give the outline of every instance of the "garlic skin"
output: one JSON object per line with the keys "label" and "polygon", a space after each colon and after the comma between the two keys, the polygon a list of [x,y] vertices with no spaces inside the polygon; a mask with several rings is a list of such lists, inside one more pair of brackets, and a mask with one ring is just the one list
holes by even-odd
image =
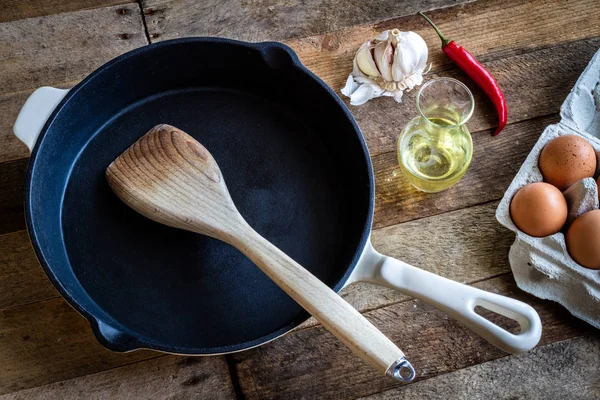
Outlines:
{"label": "garlic skin", "polygon": [[410,90],[423,82],[423,75],[427,66],[428,50],[426,43],[421,36],[414,32],[402,32],[396,28],[382,32],[375,39],[365,43],[357,50],[353,63],[353,70],[346,81],[346,85],[341,89],[341,93],[350,98],[350,105],[360,105],[365,103],[370,99],[382,96],[390,96],[400,103],[404,90]]}

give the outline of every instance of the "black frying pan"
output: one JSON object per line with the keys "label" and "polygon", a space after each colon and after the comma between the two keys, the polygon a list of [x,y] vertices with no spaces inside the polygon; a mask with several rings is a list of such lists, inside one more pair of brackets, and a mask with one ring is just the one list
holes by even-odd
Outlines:
{"label": "black frying pan", "polygon": [[[32,150],[26,184],[25,205],[28,230],[37,255],[48,276],[67,301],[89,320],[96,336],[109,350],[124,351],[146,348],[181,354],[215,354],[237,351],[260,345],[281,335],[303,322],[309,316],[241,253],[220,241],[192,233],[173,229],[148,220],[127,207],[113,194],[103,176],[107,165],[153,126],[165,122],[188,132],[208,148],[220,166],[235,204],[251,226],[336,291],[352,281],[365,280],[392,287],[436,305],[506,351],[519,352],[535,347],[541,335],[540,319],[532,308],[523,303],[453,282],[376,253],[369,242],[374,200],[374,180],[369,155],[362,136],[348,109],[333,91],[303,66],[288,47],[277,43],[252,44],[221,39],[191,38],[164,42],[134,50],[104,65],[68,92],[51,88],[39,88],[27,101],[15,125],[15,132]],[[473,312],[477,304],[517,320],[523,330],[515,336]]]}

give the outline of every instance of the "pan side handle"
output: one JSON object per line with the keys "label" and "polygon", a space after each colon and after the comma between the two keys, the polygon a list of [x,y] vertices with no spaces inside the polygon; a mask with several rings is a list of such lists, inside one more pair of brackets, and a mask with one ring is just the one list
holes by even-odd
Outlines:
{"label": "pan side handle", "polygon": [[135,338],[126,334],[99,320],[90,320],[92,330],[97,339],[103,346],[112,351],[119,352],[129,352],[145,348],[144,344],[139,341]]}
{"label": "pan side handle", "polygon": [[[541,338],[542,326],[539,316],[535,310],[526,303],[459,283],[415,267],[396,259],[379,254],[369,244],[365,251],[368,260],[374,261],[358,268],[362,272],[354,279],[370,282],[391,288],[426,302],[443,311],[460,322],[495,346],[506,352],[516,354],[530,350],[536,346]],[[511,333],[475,312],[477,305],[514,320],[519,324],[521,331],[517,334]]]}
{"label": "pan side handle", "polygon": [[31,94],[21,109],[13,127],[13,131],[16,136],[20,140],[32,151],[39,136],[47,120],[61,100],[65,97],[69,90],[61,89],[50,87],[40,87]]}

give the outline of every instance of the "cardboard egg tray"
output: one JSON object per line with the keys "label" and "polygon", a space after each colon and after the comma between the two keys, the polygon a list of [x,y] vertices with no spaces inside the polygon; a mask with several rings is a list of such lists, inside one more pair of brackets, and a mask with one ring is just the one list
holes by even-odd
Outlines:
{"label": "cardboard egg tray", "polygon": [[[529,183],[544,181],[538,166],[538,158],[543,147],[551,140],[561,135],[576,134],[586,139],[596,151],[598,165],[595,178],[600,174],[600,49],[594,56],[580,77],[561,107],[561,121],[557,124],[546,127],[506,192],[496,211],[496,217],[500,223],[516,233],[516,239],[509,252],[509,261],[518,286],[523,290],[543,299],[553,300],[563,305],[574,315],[600,329],[600,270],[586,269],[574,261],[567,252],[564,231],[550,236],[541,238],[532,237],[518,230],[511,220],[509,208],[512,198],[520,188]],[[569,209],[568,226],[574,218],[588,211],[599,208],[598,199],[598,190],[595,179],[585,178],[564,192]]]}

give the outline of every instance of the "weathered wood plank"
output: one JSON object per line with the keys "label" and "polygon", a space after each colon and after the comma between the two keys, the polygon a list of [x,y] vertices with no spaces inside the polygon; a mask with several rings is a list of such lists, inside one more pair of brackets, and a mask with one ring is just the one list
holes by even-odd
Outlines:
{"label": "weathered wood plank", "polygon": [[89,324],[62,299],[54,299],[0,311],[0,386],[0,394],[26,389],[109,369],[145,359],[157,357],[158,353],[144,350],[125,354],[112,352],[99,345],[92,333]]}
{"label": "weathered wood plank", "polygon": [[29,157],[29,149],[20,141],[16,137],[13,133],[12,128],[20,110],[30,93],[29,90],[24,92],[17,92],[4,95],[0,95],[0,125],[0,162],[15,160]]}
{"label": "weathered wood plank", "polygon": [[36,0],[0,0],[0,22],[4,22],[27,18],[36,17],[73,11],[129,3],[133,1],[131,0]]}
{"label": "weathered wood plank", "polygon": [[25,304],[59,297],[58,293],[51,284],[42,269],[37,260],[26,231],[21,231],[0,236],[0,309],[19,306]]}
{"label": "weathered wood plank", "polygon": [[376,187],[376,204],[373,227],[379,228],[395,224],[499,199],[503,194],[545,127],[552,123],[558,122],[560,116],[556,115],[538,118],[507,126],[503,133],[496,137],[486,134],[474,134],[474,153],[472,163],[466,174],[456,185],[445,191],[434,194],[423,193],[411,186],[403,175],[395,152],[380,154],[372,159],[375,173]]}
{"label": "weathered wood plank", "polygon": [[108,7],[0,23],[0,80],[3,84],[0,89],[0,93],[5,93],[35,89],[40,86],[76,81],[82,78],[107,61],[129,50],[147,44],[140,9],[136,3]]}
{"label": "weathered wood plank", "polygon": [[[355,398],[385,391],[400,386],[392,380],[379,374],[354,356],[327,331],[317,327],[294,332],[262,347],[234,355],[235,366],[239,379],[240,387],[247,399],[304,398]],[[417,370],[419,380],[433,377],[502,357],[506,354],[489,344],[461,325],[435,309],[419,301],[409,301],[379,309],[365,314],[379,329],[401,347]],[[544,325],[541,345],[553,343],[582,335],[591,329],[588,325],[574,318],[565,310],[554,303],[534,298],[517,289],[511,274],[473,285],[482,289],[513,297],[531,304],[539,313]],[[499,321],[494,315],[487,315],[492,321]]]}
{"label": "weathered wood plank", "polygon": [[[402,260],[408,263],[453,280],[465,283],[471,283],[491,278],[510,271],[508,260],[508,250],[514,239],[514,234],[500,225],[495,218],[495,210],[498,203],[494,202],[426,218],[372,231],[372,243],[379,252]],[[362,312],[371,310],[407,300],[409,297],[391,289],[367,283],[355,283],[343,289],[339,294],[354,307]],[[316,325],[317,321],[312,318],[302,324],[298,329]]]}
{"label": "weathered wood plank", "polygon": [[[600,25],[593,23],[593,28],[581,29],[592,38],[577,34],[570,36],[570,29],[555,42],[537,41],[539,47],[534,47],[540,28],[544,34],[553,35],[555,21],[545,20],[554,14],[540,16],[544,30],[531,23],[531,15],[517,14],[511,18],[511,27],[525,25],[519,32],[523,35],[515,40],[514,35],[504,33],[505,26],[485,36],[464,33],[466,39],[462,44],[476,55],[497,79],[505,94],[509,110],[509,122],[514,123],[530,118],[556,113],[576,80],[600,45]],[[298,54],[305,65],[328,83],[338,94],[352,67],[352,57],[357,46],[368,38],[361,28],[293,41],[288,43]],[[401,106],[390,98],[378,98],[360,106],[349,106],[365,137],[372,155],[394,150],[396,139],[405,124],[418,114],[415,106],[416,90],[405,94]],[[427,79],[436,76],[450,76],[465,82],[471,89],[475,97],[476,110],[468,125],[472,132],[489,129],[497,124],[497,118],[493,107],[480,89],[461,71],[447,60],[439,48],[437,36],[427,39],[433,67]],[[421,22],[410,19],[411,25],[403,29],[413,28],[425,36],[430,36],[426,26],[421,27]],[[455,28],[464,32],[466,24],[473,31],[476,26],[461,20],[454,23],[445,31],[450,32]],[[384,26],[371,27],[370,34],[385,28],[394,27],[393,23],[386,22]],[[449,18],[448,14],[452,7],[439,16]],[[476,10],[486,15],[494,13],[483,10]],[[552,12],[552,6],[542,8]],[[571,18],[568,14],[560,20]],[[498,47],[488,47],[490,42]],[[596,8],[600,18],[600,6]],[[354,39],[350,45],[345,41]],[[348,99],[342,96],[348,105]]]}
{"label": "weathered wood plank", "polygon": [[0,163],[0,234],[21,230],[25,228],[24,212],[23,208],[25,179],[28,162],[27,158],[19,160]]}
{"label": "weathered wood plank", "polygon": [[342,4],[335,0],[309,0],[300,2],[283,0],[253,1],[244,1],[240,2],[235,0],[198,2],[193,0],[142,0],[150,37],[153,41],[188,36],[218,36],[249,41],[282,40],[294,37],[300,37],[320,34],[359,24],[364,24],[423,11],[462,3],[469,0],[415,0],[399,2],[392,0],[383,0],[371,1],[367,4],[359,0],[346,1]]}
{"label": "weathered wood plank", "polygon": [[600,337],[596,332],[590,335],[544,346],[525,354],[503,358],[395,389],[361,399],[370,400],[415,399],[442,400],[450,399],[463,400],[512,399],[541,399],[552,400],[575,399],[600,399],[600,380],[598,376],[597,366],[600,362]]}
{"label": "weathered wood plank", "polygon": [[69,400],[76,399],[165,399],[234,399],[235,397],[226,362],[223,356],[192,358],[184,358],[176,356],[164,356],[159,358],[141,362],[103,372],[1,396],[0,400],[59,399]]}
{"label": "weathered wood plank", "polygon": [[[8,342],[6,338],[16,332],[18,333],[22,328],[17,327],[27,325],[31,328],[31,324],[24,323],[26,317],[18,317],[22,320],[14,323],[11,331],[7,333],[2,327],[4,322],[0,320],[0,347],[1,345],[0,355],[2,353],[11,355],[9,363],[0,356],[0,360],[4,366],[8,366],[9,370],[9,376],[0,379],[0,390],[2,387],[2,382],[18,381],[22,378],[18,385],[9,386],[12,388],[7,390],[15,390],[15,388],[23,388],[55,381],[58,379],[66,379],[72,376],[77,376],[95,371],[102,369],[110,368],[116,365],[120,365],[120,361],[115,361],[102,353],[103,349],[97,350],[89,350],[89,348],[95,348],[95,346],[99,346],[94,340],[89,333],[89,329],[82,318],[78,317],[74,312],[67,307],[66,308],[80,320],[79,324],[70,322],[70,317],[57,317],[57,315],[61,315],[61,311],[54,311],[53,318],[47,317],[43,318],[45,322],[41,323],[39,329],[47,341],[45,344],[37,344],[34,350],[26,351],[22,349],[26,346],[23,344],[19,345],[12,342]],[[446,324],[442,323],[442,326],[435,326],[432,328],[424,321],[425,317],[422,315],[414,316],[411,310],[398,311],[393,307],[398,307],[405,306],[413,303],[401,303],[384,309],[376,310],[383,314],[375,314],[382,319],[386,317],[388,312],[393,316],[411,320],[408,325],[415,327],[418,332],[420,325],[421,327],[421,332],[425,331],[426,335],[419,335],[415,334],[406,336],[397,328],[402,325],[397,319],[392,327],[391,323],[388,328],[391,332],[392,328],[396,334],[395,340],[400,343],[402,338],[415,339],[416,341],[423,340],[428,343],[432,343],[430,349],[426,349],[425,354],[421,360],[417,354],[420,350],[415,347],[410,351],[416,355],[410,359],[416,362],[420,360],[423,363],[431,357],[427,356],[441,350],[435,346],[441,345],[442,351],[447,357],[454,357],[449,361],[441,356],[437,360],[437,364],[435,364],[436,360],[434,356],[434,365],[432,368],[430,363],[427,367],[428,369],[433,368],[434,374],[444,373],[444,367],[446,372],[452,370],[463,367],[460,365],[472,365],[480,360],[485,360],[499,357],[501,355],[494,355],[497,353],[490,352],[484,348],[483,353],[488,354],[483,356],[477,355],[477,357],[469,359],[469,357],[473,357],[476,352],[481,350],[480,346],[471,344],[465,337],[465,335],[460,328],[460,326],[457,328],[450,323]],[[359,387],[351,387],[344,392],[351,396],[373,393],[369,387],[374,381],[374,385],[381,390],[391,387],[387,386],[378,385],[378,378],[371,380],[370,379],[366,370],[360,370],[355,374],[349,367],[360,362],[351,358],[353,357],[349,353],[346,358],[334,357],[329,360],[322,360],[318,362],[331,362],[335,373],[344,374],[340,376],[336,382],[327,371],[323,372],[323,367],[319,366],[315,372],[298,376],[292,374],[287,380],[293,385],[299,382],[299,386],[294,389],[295,391],[286,389],[286,383],[279,383],[269,382],[265,383],[267,379],[274,381],[273,376],[277,376],[279,381],[280,377],[279,374],[275,374],[280,371],[273,369],[277,367],[267,368],[267,371],[263,371],[260,363],[253,364],[262,369],[255,374],[260,377],[256,381],[260,384],[256,390],[253,389],[249,391],[249,397],[251,398],[258,395],[269,397],[276,397],[281,396],[285,397],[286,393],[299,397],[303,395],[309,397],[311,393],[315,395],[336,393],[332,387],[339,386],[345,389],[347,383],[346,379],[354,376],[358,376],[358,383]],[[527,79],[508,81],[511,87],[522,88],[521,83],[533,81],[532,82],[531,86],[525,86],[525,88],[531,87],[534,91],[538,86],[541,90],[542,100],[538,104],[535,100],[540,98],[540,93],[534,93],[529,95],[529,97],[518,94],[515,90],[515,96],[518,96],[515,101],[521,101],[525,104],[516,106],[517,112],[522,112],[522,114],[516,114],[512,112],[514,107],[511,98],[511,118],[515,115],[519,118],[523,119],[528,118],[532,115],[544,115],[550,113],[551,107],[555,106],[563,100],[564,96],[562,93],[556,94],[556,99],[551,96],[551,90],[548,90],[548,86],[544,86],[545,83],[552,85],[558,80],[565,76],[565,70],[560,69],[568,59],[568,57],[558,58],[556,60],[559,66],[554,65],[554,68],[550,65],[547,70],[541,69],[543,79],[539,81],[531,80],[531,78],[524,75]],[[69,395],[74,396],[81,396],[83,390],[87,395],[90,384],[93,387],[98,388],[98,396],[106,395],[111,397],[118,394],[130,393],[126,390],[136,390],[134,389],[127,389],[127,386],[121,391],[115,388],[119,385],[123,385],[125,381],[123,377],[131,376],[133,381],[132,385],[139,390],[144,390],[143,386],[148,386],[148,389],[158,387],[159,390],[166,390],[158,393],[164,393],[169,394],[173,393],[168,391],[170,386],[166,388],[160,385],[162,381],[159,379],[155,382],[150,377],[143,374],[148,371],[140,366],[145,365],[151,365],[155,360],[150,361],[139,364],[141,369],[136,369],[136,365],[132,366],[130,373],[129,367],[119,368],[114,371],[105,372],[108,374],[115,371],[115,375],[107,378],[102,378],[98,381],[94,380],[88,380],[84,379],[81,384],[72,382],[70,387],[68,382],[64,383],[67,387],[66,391],[50,392],[58,394],[56,396],[65,396]],[[480,54],[482,54],[482,58],[492,70],[494,67],[494,63],[498,63],[500,70],[505,67],[501,65],[503,59],[507,58],[513,61],[507,69],[513,68],[517,73],[522,70],[525,66],[529,67],[531,64],[536,62],[540,65],[546,62],[550,64],[552,63],[552,58],[548,62],[548,58],[544,59],[545,56],[558,53],[560,51],[553,47],[551,50],[544,49],[540,49],[533,51],[536,55],[533,59],[530,55],[531,48],[523,45],[523,41],[519,42],[520,49],[516,47],[510,48],[502,48],[503,41],[499,40],[494,43],[499,44],[499,48],[484,49]],[[397,235],[407,235],[416,234],[417,227],[420,226],[415,221],[412,231],[410,227],[405,230],[394,231],[393,235],[389,242],[386,242],[385,238],[383,238],[381,243],[375,245],[382,251],[386,246],[390,246],[390,251],[395,253],[402,257],[404,252],[406,252],[408,256],[402,258],[409,259],[414,256],[414,263],[418,263],[421,256],[428,259],[435,256],[422,245],[422,243],[420,244],[421,248],[417,248],[414,253],[411,253],[410,248],[402,248],[401,244],[399,248],[394,246],[399,240]],[[73,346],[68,346],[64,344],[59,344],[58,347],[63,346],[62,349],[55,349],[56,344],[51,341],[52,331],[47,333],[42,331],[41,325],[50,325],[50,321],[59,326],[63,325],[61,329],[74,326],[75,331],[79,331],[79,333],[74,333],[69,331],[66,335],[67,338],[78,343],[77,347]],[[337,349],[338,344],[325,340],[322,343],[320,338],[312,339],[308,337],[307,341],[309,349],[313,348],[309,355],[303,355],[306,357],[321,357],[329,355],[328,350]],[[555,333],[550,340],[561,340],[562,335],[569,335],[578,334],[584,331],[587,327],[575,324],[575,328],[567,326],[551,326],[551,329],[554,329]],[[481,217],[486,221],[483,231],[488,235],[481,245],[485,246],[484,242],[489,244],[488,240],[492,240],[495,237],[492,229],[494,221],[489,219],[491,216],[492,205],[484,211],[483,209],[488,205],[480,207],[482,215],[485,214],[485,217]],[[569,40],[574,40],[579,33],[586,30],[586,26],[581,27],[574,23],[573,25],[579,29],[571,29],[571,30],[564,28],[561,33],[559,41],[565,42]],[[592,40],[585,42],[590,46],[586,47],[578,47],[577,49],[583,49],[583,50],[571,53],[577,61],[584,65],[587,61],[582,58],[582,54],[585,55],[587,51],[595,45],[598,45]],[[366,298],[364,293],[357,295],[357,301],[364,301],[363,305],[367,308],[375,308],[381,306],[382,303],[377,303],[375,296],[378,294],[374,294],[371,299]],[[463,343],[468,343],[464,346],[468,348],[463,351],[462,349],[456,353],[451,348],[457,344],[449,341],[451,339],[440,339],[439,335],[448,334],[448,330],[451,333],[458,331],[458,335],[453,339],[458,343],[459,348]],[[443,205],[445,201],[449,201],[445,206],[434,210],[433,214],[449,209],[461,208],[465,203],[460,203],[460,201],[455,199],[451,200],[450,198],[441,201]],[[503,241],[501,247],[503,250],[495,254],[502,258],[505,258],[506,250],[510,240],[510,234],[505,234],[500,233],[500,239]],[[298,354],[293,352],[297,349],[292,352],[288,351],[284,353],[285,357],[280,358],[280,365],[287,367],[291,360],[298,359]],[[488,110],[486,110],[487,114],[478,117],[483,122],[479,122],[485,130],[485,123],[493,123]],[[14,153],[9,153],[9,159],[15,159],[10,157],[20,158],[27,155],[20,152],[14,148],[10,150]],[[453,74],[452,68],[447,66],[448,70],[444,69],[443,61],[441,61],[441,68],[435,71],[435,73]],[[487,272],[485,268],[475,268],[472,270],[468,270],[460,272],[461,273],[469,274],[472,273],[476,275],[481,272]],[[476,228],[470,227],[473,229],[465,233],[465,239],[475,240],[472,236],[476,234]],[[461,268],[459,264],[461,255],[457,253],[452,256],[451,259],[456,261],[457,269]],[[284,390],[281,395],[279,392],[270,392],[274,386],[283,385]],[[24,311],[25,307],[20,307],[16,309],[4,311],[0,317],[0,319],[5,319],[6,313],[19,310]],[[316,391],[316,387],[320,381],[324,381],[325,392]],[[28,316],[35,319],[38,315],[33,311],[38,311],[37,309],[31,308],[27,312]],[[178,396],[191,396],[198,395],[194,392],[175,392]],[[570,18],[570,14],[564,12],[563,15],[557,14],[551,17],[559,19],[565,18],[566,19]],[[537,36],[537,31],[533,34],[532,47],[537,46],[536,39],[539,42],[541,36]],[[346,370],[335,369],[339,360],[343,365],[346,360]],[[488,199],[486,191],[483,197],[484,201],[493,200],[499,198],[490,195]],[[39,356],[40,352],[42,355],[41,360],[39,360],[40,365],[34,365],[32,360]],[[397,199],[389,206],[397,208],[402,206]],[[53,300],[49,302],[38,303],[44,310],[45,304],[50,304],[54,302],[59,302],[59,300]],[[25,354],[25,359],[29,358],[30,359],[23,364],[21,364],[22,360],[18,358],[21,354]],[[309,329],[293,334],[304,334],[304,332],[310,332],[317,331],[321,328],[317,329]],[[43,391],[36,392],[35,390],[30,393],[33,396],[43,396]],[[382,146],[389,146],[393,141],[386,143],[387,137],[383,137]],[[42,366],[51,370],[60,370],[58,371],[50,371],[50,377],[46,374],[46,370],[42,371]],[[499,269],[506,268],[505,260],[496,265],[500,268]],[[61,386],[58,384],[46,389],[53,390],[64,390],[58,388]],[[29,248],[22,247],[20,251],[24,253],[32,252]],[[489,151],[493,151],[493,148],[482,143],[481,146]],[[435,219],[442,216],[431,217],[430,226],[431,228],[435,222]],[[297,340],[296,342],[292,341],[292,345],[299,346],[302,344],[302,340]],[[3,144],[2,132],[4,129],[0,126],[0,144]],[[552,71],[558,71],[556,76],[548,76],[543,74],[552,73]],[[33,339],[25,339],[27,334],[21,337],[25,344]],[[490,177],[486,175],[484,180],[489,183],[493,182]],[[365,119],[377,119],[379,115],[372,115],[374,116],[365,117]],[[512,163],[515,161],[509,158],[503,161],[507,164]],[[425,308],[425,312],[421,308],[421,312],[436,314],[434,312]],[[18,279],[26,279],[26,271],[24,271],[22,276],[19,276]],[[438,13],[433,13],[434,17],[437,19],[438,15],[442,15],[446,11]],[[88,334],[84,337],[82,333],[81,332],[87,327]],[[394,298],[390,301],[394,302],[401,301],[403,298]],[[11,370],[16,363],[18,364],[16,373]],[[474,199],[479,203],[482,199],[475,199],[475,195],[468,200],[470,201]],[[242,357],[241,363],[237,366],[242,365],[248,360]],[[487,256],[482,255],[481,262],[488,260]],[[511,180],[513,175],[506,175],[507,182]],[[572,320],[565,316],[566,324],[569,324]],[[33,294],[34,296],[45,296],[45,295],[42,289],[41,294]],[[557,318],[553,313],[552,318],[559,319],[561,318],[560,311]],[[486,254],[489,256],[494,257],[493,248],[492,251]],[[140,396],[144,396],[147,393],[149,394],[153,392],[140,392]],[[560,82],[562,89],[570,87]],[[457,193],[456,198],[464,196],[464,193]],[[420,205],[424,208],[431,206],[427,203]],[[514,54],[520,51],[529,52],[526,54]],[[466,19],[461,21],[464,26],[468,26],[469,24],[465,22]],[[42,353],[50,350],[51,355],[49,356]],[[124,371],[124,375],[118,375],[116,371]],[[257,378],[253,375],[248,375],[253,381]],[[446,243],[450,239],[449,235],[442,243]],[[483,169],[477,174],[483,174],[487,173]],[[427,333],[430,328],[436,331],[432,333]],[[19,200],[19,206],[22,202],[22,193]],[[575,81],[569,74],[568,80]],[[379,193],[378,196],[378,206],[381,200]],[[2,172],[0,179],[4,181],[4,176]],[[544,340],[548,341],[547,334],[545,333]],[[19,287],[11,289],[19,292]],[[60,373],[64,373],[67,369],[67,375],[60,375]],[[246,390],[248,386],[248,382],[246,382],[246,386],[242,387]],[[569,43],[560,48],[562,48],[572,45]],[[566,70],[567,72],[575,70],[568,69],[572,67],[570,66]],[[485,34],[477,35],[476,36],[481,37],[485,37]],[[520,162],[512,166],[516,168],[520,163]],[[393,213],[391,221],[393,222],[395,217]],[[27,266],[27,268],[33,268],[33,264]],[[422,307],[417,301],[416,305],[420,308]],[[74,362],[70,357],[77,357]],[[482,185],[481,189],[486,190],[487,188]],[[288,371],[284,371],[284,376],[290,372]],[[62,313],[66,315],[68,312],[63,310]],[[264,349],[258,349],[257,352],[262,352]],[[99,368],[97,364],[103,364],[99,369],[94,368]],[[467,362],[463,361],[463,358],[468,358]],[[444,271],[443,272],[451,273],[455,271]],[[200,393],[204,393],[210,396],[209,392],[203,392]],[[322,331],[322,335],[328,335],[328,334]],[[84,345],[84,349],[81,350],[80,346]],[[506,36],[511,36],[513,32],[511,32]],[[477,122],[477,119],[473,119],[473,123]],[[493,268],[496,264],[492,260]],[[168,371],[170,367],[167,365],[166,370]],[[470,340],[477,340],[477,338],[471,338]],[[285,381],[287,377],[283,376],[283,380]],[[579,46],[579,41],[574,45]],[[382,226],[388,225],[387,223],[383,223]],[[553,7],[553,4],[549,4],[549,7]],[[590,10],[586,10],[590,16]],[[393,164],[389,163],[385,164],[390,166]],[[0,205],[0,209],[2,209],[3,203]],[[423,240],[424,236],[420,236],[421,240]],[[554,322],[560,325],[562,322]],[[20,382],[26,382],[24,386]],[[153,386],[154,382],[159,386]],[[343,73],[344,78],[347,71]],[[23,93],[16,93],[14,95],[18,95]],[[267,353],[271,350],[265,349]],[[143,376],[136,378],[139,374]],[[592,15],[594,10],[593,8],[591,11]],[[576,74],[573,74],[574,78],[576,78]],[[0,189],[1,193],[5,189]],[[2,196],[2,202],[4,201],[4,197]],[[379,326],[382,322],[377,322]],[[250,360],[255,360],[251,356]],[[114,385],[109,387],[104,385]],[[0,258],[1,263],[4,259]],[[0,301],[4,301],[3,300],[0,296]],[[501,3],[492,3],[496,5]],[[538,27],[537,30],[543,30]],[[461,42],[467,45],[465,41]],[[517,121],[521,119],[516,119],[513,121]],[[3,244],[0,240],[0,246]],[[70,354],[74,352],[79,354]],[[113,383],[104,383],[109,381]],[[428,215],[426,214],[417,214],[420,215]],[[388,308],[393,309],[391,312]],[[214,392],[211,397],[215,396]],[[0,79],[2,73],[0,71]],[[397,188],[395,192],[399,192]],[[414,210],[418,210],[418,208],[414,208]],[[413,247],[416,243],[412,243]],[[13,304],[9,304],[9,306],[13,306]],[[303,353],[299,353],[301,357]],[[171,357],[164,359],[172,359]],[[157,359],[156,363],[160,363]],[[24,369],[28,372],[24,373]],[[23,376],[27,376],[27,378],[23,378]],[[381,192],[378,188],[378,193]],[[378,239],[374,238],[375,242]],[[0,372],[0,377],[3,375]],[[268,373],[272,374],[269,377]],[[308,390],[303,390],[308,387]],[[522,56],[529,56],[529,58]],[[405,191],[403,195],[406,196]],[[282,340],[287,340],[287,336],[286,338]],[[167,374],[163,376],[168,376],[168,372]],[[489,247],[486,251],[490,250]],[[0,51],[2,48],[0,45]],[[497,73],[494,69],[494,73]],[[392,159],[386,159],[389,161]],[[3,215],[1,211],[0,215]],[[402,240],[406,240],[404,237]],[[98,375],[104,375],[104,373]],[[410,205],[408,208],[411,209]],[[428,40],[431,44],[432,42]],[[12,93],[8,95],[13,95]],[[300,388],[303,384],[304,386]]]}

